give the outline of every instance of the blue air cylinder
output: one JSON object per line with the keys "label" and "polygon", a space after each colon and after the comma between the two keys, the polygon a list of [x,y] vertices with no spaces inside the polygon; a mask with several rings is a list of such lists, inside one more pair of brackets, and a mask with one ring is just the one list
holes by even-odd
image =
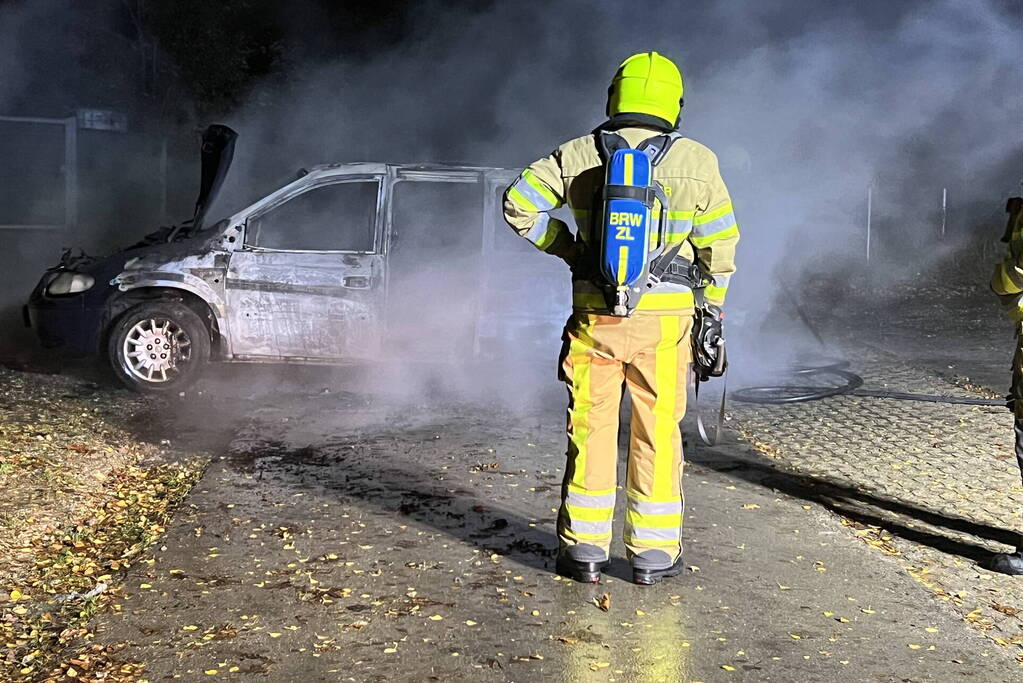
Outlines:
{"label": "blue air cylinder", "polygon": [[632,313],[645,287],[648,273],[652,223],[651,211],[655,191],[651,161],[647,155],[637,149],[623,149],[614,152],[607,165],[601,237],[600,270],[605,283],[605,296],[608,307],[615,315],[627,316]]}

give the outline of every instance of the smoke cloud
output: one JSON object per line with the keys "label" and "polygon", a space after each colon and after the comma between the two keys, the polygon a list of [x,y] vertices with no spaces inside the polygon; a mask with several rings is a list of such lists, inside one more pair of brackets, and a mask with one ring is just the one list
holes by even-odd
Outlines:
{"label": "smoke cloud", "polygon": [[[460,161],[518,169],[568,139],[586,133],[602,120],[607,84],[619,61],[632,52],[654,49],[678,61],[687,80],[682,132],[716,151],[734,199],[743,236],[728,306],[732,357],[745,377],[803,351],[789,339],[764,345],[770,322],[791,316],[792,305],[809,298],[838,296],[836,283],[865,277],[877,287],[894,287],[939,264],[970,242],[998,239],[1004,196],[1015,191],[1023,173],[1015,166],[1021,145],[1014,135],[1023,103],[1020,11],[1007,1],[867,2],[815,5],[793,0],[766,3],[749,1],[596,3],[568,0],[557,3],[488,3],[471,10],[442,3],[418,3],[407,19],[405,37],[366,54],[294,64],[287,79],[270,78],[224,121],[240,132],[235,164],[211,218],[227,214],[293,178],[297,168],[318,163],[364,160],[401,162]],[[293,17],[288,40],[327,42],[318,30],[315,10]],[[474,307],[452,305],[474,297],[472,280],[447,285],[445,316]],[[873,187],[871,263],[865,260],[867,186]],[[949,192],[948,236],[938,241],[941,189]],[[1,51],[4,74],[21,71],[16,50]],[[17,78],[0,81],[0,114],[6,95],[20,87]],[[535,253],[537,268],[557,267],[546,254]],[[554,338],[544,381],[553,383]],[[28,2],[17,6],[20,11],[52,5]],[[423,274],[445,265],[423,263]],[[969,276],[986,279],[986,265]],[[464,384],[475,385],[479,374],[471,372]]]}
{"label": "smoke cloud", "polygon": [[[788,338],[764,347],[767,323],[792,317],[792,303],[837,292],[815,290],[814,277],[824,274],[833,283],[862,276],[886,288],[918,276],[973,239],[996,240],[1003,197],[1013,191],[1022,173],[1011,166],[1020,145],[1012,136],[1022,106],[1017,48],[1023,36],[1017,9],[1000,2],[861,3],[811,8],[800,2],[762,3],[730,0],[701,3],[646,2],[625,4],[566,2],[541,7],[502,4],[470,17],[437,4],[417,12],[415,38],[365,62],[321,64],[307,69],[282,92],[257,94],[257,103],[273,96],[290,104],[282,108],[243,107],[232,120],[247,139],[239,156],[239,178],[316,159],[468,160],[518,169],[563,141],[588,131],[602,119],[606,86],[620,59],[635,51],[655,49],[679,61],[687,81],[682,131],[716,150],[735,201],[743,235],[730,300],[730,338],[739,370],[751,375],[764,365],[778,366],[813,343],[798,324],[785,326],[785,336],[807,337],[805,345]],[[865,258],[867,187],[872,186],[872,251],[869,265]],[[946,242],[938,242],[942,188],[950,197]],[[974,275],[986,279],[986,263]]]}

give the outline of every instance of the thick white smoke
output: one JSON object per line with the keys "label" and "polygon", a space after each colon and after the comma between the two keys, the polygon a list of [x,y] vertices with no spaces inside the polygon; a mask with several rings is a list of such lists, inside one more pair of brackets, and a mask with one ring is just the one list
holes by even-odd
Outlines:
{"label": "thick white smoke", "polygon": [[[734,197],[743,237],[730,301],[733,354],[741,366],[775,365],[803,346],[788,339],[765,348],[761,330],[765,320],[793,315],[788,301],[835,295],[814,289],[814,274],[853,276],[870,271],[872,279],[887,286],[916,276],[980,229],[997,238],[1000,204],[1020,176],[1005,173],[1019,145],[1013,138],[1021,107],[1019,45],[1023,43],[1023,25],[1009,5],[993,2],[860,3],[807,9],[806,3],[730,1],[680,4],[675,2],[502,4],[469,18],[439,5],[422,9],[416,39],[365,62],[317,65],[284,92],[263,93],[256,101],[274,98],[288,105],[243,108],[232,121],[242,132],[239,177],[323,159],[468,160],[518,168],[573,136],[585,133],[602,119],[607,83],[619,60],[635,51],[655,49],[679,61],[688,82],[682,131],[716,150]],[[869,267],[864,257],[867,185],[873,185],[873,255]],[[941,188],[950,191],[949,236],[944,248],[937,240]],[[797,324],[786,329],[803,338]]]}
{"label": "thick white smoke", "polygon": [[[623,56],[654,48],[678,61],[687,79],[682,131],[718,152],[743,233],[729,304],[734,358],[754,365],[770,363],[794,347],[790,342],[767,348],[759,341],[762,322],[788,313],[788,301],[836,294],[815,289],[815,273],[853,277],[868,270],[863,254],[867,185],[874,184],[874,251],[869,274],[886,286],[914,277],[981,230],[997,238],[1001,202],[1018,184],[1016,125],[1021,108],[1023,23],[1011,2],[862,2],[814,6],[795,0],[767,3],[752,1],[602,3],[567,0],[557,3],[496,3],[477,13],[442,3],[423,3],[410,18],[407,38],[364,58],[296,66],[283,86],[276,77],[225,121],[240,132],[235,166],[215,213],[225,214],[293,177],[295,168],[329,161],[463,161],[518,168],[601,122],[608,80]],[[936,241],[941,188],[950,189],[949,238],[943,246]],[[305,12],[295,23],[291,40],[318,34],[315,12]],[[5,41],[3,90],[13,87],[6,74],[16,62]]]}

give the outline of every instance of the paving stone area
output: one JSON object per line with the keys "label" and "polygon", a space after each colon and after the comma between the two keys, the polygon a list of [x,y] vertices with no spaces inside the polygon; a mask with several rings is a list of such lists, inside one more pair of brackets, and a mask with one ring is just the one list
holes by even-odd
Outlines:
{"label": "paving stone area", "polygon": [[[866,543],[895,558],[910,575],[992,640],[1012,650],[1023,663],[1023,579],[991,573],[980,566],[991,553],[1013,549],[1022,529],[1023,487],[1012,449],[1012,417],[1006,409],[844,396],[786,406],[732,403],[733,421],[743,438],[765,456],[766,467],[777,471],[777,487],[821,502],[843,518],[843,524]],[[849,351],[850,368],[864,377],[864,388],[943,395],[976,396],[926,370],[913,368],[891,355],[861,347]]]}

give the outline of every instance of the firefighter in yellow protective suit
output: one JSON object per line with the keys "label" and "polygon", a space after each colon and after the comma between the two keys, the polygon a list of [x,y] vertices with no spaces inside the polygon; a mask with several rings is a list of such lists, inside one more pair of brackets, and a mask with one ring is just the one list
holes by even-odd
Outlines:
{"label": "firefighter in yellow protective suit", "polygon": [[[1023,198],[1016,197],[1009,200],[1007,207],[1009,218],[1003,241],[1007,242],[1008,246],[1003,260],[996,265],[991,284],[993,291],[998,295],[1015,325],[1016,347],[1013,361],[1012,380],[1009,399],[1014,414],[1015,452],[1018,464],[1023,475]],[[1013,553],[1000,553],[992,557],[989,566],[993,570],[1012,575],[1023,575],[1023,545]]]}
{"label": "firefighter in yellow protective suit", "polygon": [[[560,548],[557,567],[560,574],[585,582],[597,582],[608,563],[617,486],[618,420],[623,384],[628,387],[632,402],[624,540],[636,583],[650,584],[682,572],[682,441],[679,424],[685,412],[694,310],[694,291],[684,278],[661,277],[644,292],[630,317],[613,316],[592,268],[598,238],[595,234],[603,205],[599,193],[606,177],[598,139],[601,131],[612,131],[633,148],[660,134],[674,137],[653,171],[667,201],[667,243],[679,249],[669,273],[694,264],[703,272],[705,301],[719,317],[734,265],[734,253],[739,236],[731,202],[713,153],[701,144],[677,134],[683,95],[682,74],[672,61],[654,51],[630,56],[618,68],[608,92],[607,121],[593,133],[570,140],[526,168],[504,194],[504,217],[514,230],[540,249],[566,260],[573,273],[573,313],[565,325],[560,376],[568,385],[568,459],[558,520]],[[549,213],[567,204],[576,222],[576,232]],[[654,219],[660,220],[660,203],[654,204]]]}

